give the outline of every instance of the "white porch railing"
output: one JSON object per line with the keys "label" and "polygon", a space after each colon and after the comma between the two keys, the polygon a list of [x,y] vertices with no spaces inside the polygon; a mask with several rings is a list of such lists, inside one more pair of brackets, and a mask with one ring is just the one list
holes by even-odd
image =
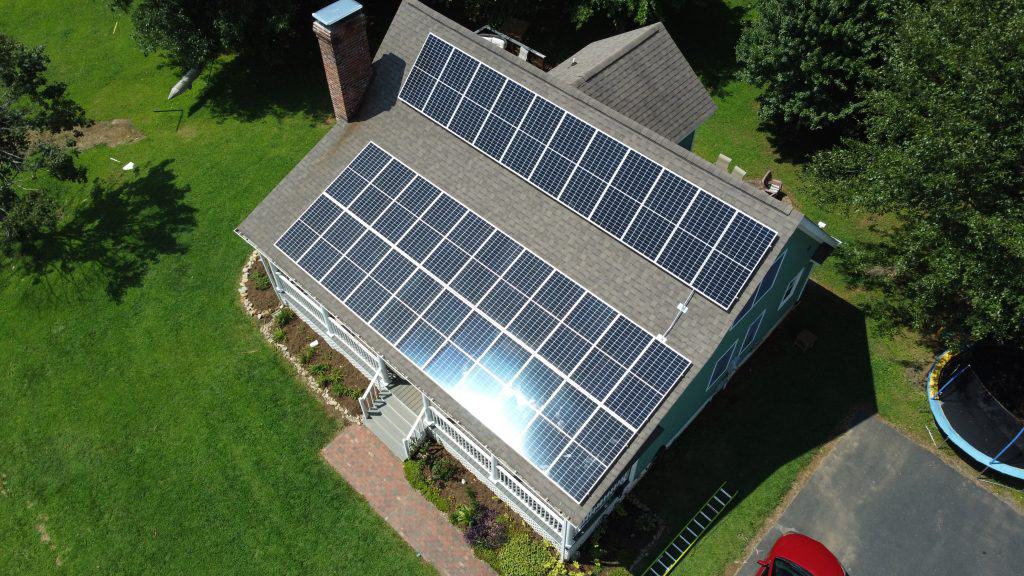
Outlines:
{"label": "white porch railing", "polygon": [[403,440],[403,444],[408,455],[412,455],[412,449],[416,444],[422,440],[428,428],[426,420],[426,409],[424,408],[419,413],[412,427],[409,432]]}
{"label": "white porch railing", "polygon": [[387,388],[386,383],[382,377],[382,373],[379,369],[370,379],[368,386],[358,400],[362,415],[364,419],[369,417],[369,412],[373,409],[374,405],[380,397],[381,393]]}
{"label": "white porch railing", "polygon": [[323,318],[321,314],[321,309],[320,305],[283,274],[278,271],[278,279],[285,302],[291,307],[310,325],[323,331],[326,331],[326,326]]}
{"label": "white porch railing", "polygon": [[363,375],[372,380],[382,369],[379,356],[357,336],[335,318],[318,302],[310,296],[274,265],[270,267],[279,288],[279,293],[283,302],[290,307],[312,328],[350,361]]}
{"label": "white porch railing", "polygon": [[357,369],[369,378],[373,378],[376,373],[380,371],[379,357],[375,354],[358,338],[332,316],[328,316],[328,322],[330,330],[331,340],[341,348],[343,353]]}
{"label": "white porch railing", "polygon": [[536,532],[549,540],[560,550],[565,548],[566,523],[564,517],[545,504],[524,484],[496,460],[494,456],[462,431],[436,409],[430,408],[435,431],[440,431],[442,443],[453,446],[458,450],[448,450],[484,483],[495,488],[495,493],[523,518]]}

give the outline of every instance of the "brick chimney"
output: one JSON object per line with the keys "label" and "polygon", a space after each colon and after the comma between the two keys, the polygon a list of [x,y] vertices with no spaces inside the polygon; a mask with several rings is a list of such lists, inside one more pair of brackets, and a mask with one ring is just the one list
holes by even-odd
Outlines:
{"label": "brick chimney", "polygon": [[355,115],[370,81],[371,61],[366,29],[366,18],[361,5],[353,0],[340,0],[314,13],[313,30],[319,42],[326,77],[336,118],[341,121],[351,120]]}

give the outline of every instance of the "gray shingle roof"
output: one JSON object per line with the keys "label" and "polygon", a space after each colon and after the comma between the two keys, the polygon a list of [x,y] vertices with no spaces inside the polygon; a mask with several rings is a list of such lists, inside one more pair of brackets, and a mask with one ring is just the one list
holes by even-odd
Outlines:
{"label": "gray shingle roof", "polygon": [[654,334],[665,330],[676,313],[676,305],[692,291],[676,279],[400,101],[396,97],[429,31],[435,34],[641,152],[776,230],[780,237],[765,259],[772,262],[795,229],[802,216],[790,207],[765,198],[702,159],[582,93],[557,82],[539,70],[498,49],[416,1],[406,0],[399,8],[374,60],[374,76],[356,121],[335,126],[239,226],[238,231],[350,328],[512,469],[543,498],[579,525],[709,358],[734,318],[768,267],[762,265],[731,310],[727,312],[698,295],[667,338],[667,343],[695,363],[581,506],[575,502],[499,438],[275,247],[274,242],[368,142],[373,141]]}
{"label": "gray shingle roof", "polygon": [[591,43],[550,71],[551,76],[574,87],[674,142],[679,142],[713,114],[717,107],[666,29],[660,22]]}

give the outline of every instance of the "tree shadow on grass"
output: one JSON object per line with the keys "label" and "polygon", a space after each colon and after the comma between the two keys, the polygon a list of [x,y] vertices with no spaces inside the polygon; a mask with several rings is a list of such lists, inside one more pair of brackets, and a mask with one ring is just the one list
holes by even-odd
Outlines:
{"label": "tree shadow on grass", "polygon": [[52,285],[53,277],[70,280],[72,290],[77,290],[79,279],[86,278],[104,282],[106,294],[119,303],[130,288],[140,286],[150,266],[163,255],[184,253],[187,249],[179,237],[196,226],[196,210],[184,202],[189,187],[177,185],[176,176],[169,168],[171,160],[165,160],[144,170],[141,176],[107,182],[98,180],[94,182],[89,201],[53,232],[25,251],[22,266],[35,283]]}
{"label": "tree shadow on grass", "polygon": [[[206,85],[188,111],[189,117],[202,109],[208,109],[215,119],[222,121],[229,118],[251,121],[267,117],[279,118],[300,114],[307,116],[313,124],[333,119],[333,111],[320,53],[319,45],[312,29],[313,18],[305,16],[301,19],[302,24],[295,24],[272,45],[253,47],[246,52],[222,59],[208,67],[202,75]],[[382,0],[365,4],[364,9],[367,19],[367,32],[371,55],[376,52],[400,3],[399,0]],[[312,3],[316,7],[326,6],[330,0],[324,0],[322,4]]]}
{"label": "tree shadow on grass", "polygon": [[735,79],[739,66],[736,57],[736,45],[740,36],[743,19],[748,9],[742,6],[728,6],[721,0],[692,0],[676,7],[677,0],[657,0],[658,13],[662,15],[663,22],[685,57],[710,93],[714,96],[727,96],[726,85]]}
{"label": "tree shadow on grass", "polygon": [[[667,544],[724,480],[737,496],[719,522],[729,517],[739,504],[781,468],[819,448],[877,411],[864,314],[860,310],[817,284],[809,283],[800,304],[667,451],[663,451],[634,491],[641,501],[663,518],[666,529],[648,557],[638,564],[642,569]],[[803,352],[794,345],[795,336],[806,328],[819,338],[810,350]],[[635,561],[637,550],[608,551],[626,566]],[[774,506],[775,501],[762,496],[758,506]],[[744,526],[745,533],[758,530],[760,525]],[[741,552],[745,542],[735,542],[736,554]],[[754,521],[762,520],[755,511]],[[699,381],[690,385],[703,386]]]}
{"label": "tree shadow on grass", "polygon": [[252,121],[267,117],[279,118],[301,114],[309,118],[311,126],[330,118],[332,114],[331,102],[316,41],[311,30],[308,40],[275,49],[283,51],[271,59],[260,53],[247,53],[223,59],[212,65],[203,74],[206,82],[196,100],[188,109],[188,115],[192,116],[202,109],[207,109],[216,120],[237,119],[243,121]]}
{"label": "tree shadow on grass", "polygon": [[777,161],[795,164],[807,164],[817,152],[829,149],[837,145],[843,134],[839,129],[826,129],[812,130],[782,123],[778,121],[761,120],[757,130],[765,136],[775,154]]}

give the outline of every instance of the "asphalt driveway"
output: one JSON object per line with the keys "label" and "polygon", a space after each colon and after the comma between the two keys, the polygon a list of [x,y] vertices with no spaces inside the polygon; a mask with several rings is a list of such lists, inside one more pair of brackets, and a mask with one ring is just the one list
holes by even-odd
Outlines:
{"label": "asphalt driveway", "polygon": [[741,576],[751,576],[757,571],[756,560],[764,556],[779,535],[796,530],[819,540],[831,549],[853,576],[926,576],[936,575],[1009,576],[1024,573],[1024,516],[879,420],[872,417],[846,433],[737,573]]}

